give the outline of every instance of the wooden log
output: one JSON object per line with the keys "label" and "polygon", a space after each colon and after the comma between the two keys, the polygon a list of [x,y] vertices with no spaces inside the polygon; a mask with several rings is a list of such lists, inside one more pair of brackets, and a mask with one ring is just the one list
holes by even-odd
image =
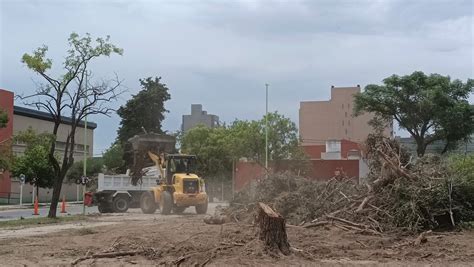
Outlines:
{"label": "wooden log", "polygon": [[331,223],[328,221],[318,221],[320,222],[316,222],[306,225],[302,226],[305,228],[310,228],[314,227],[323,226]]}
{"label": "wooden log", "polygon": [[286,226],[285,219],[281,215],[276,212],[270,207],[263,203],[259,203],[258,217],[259,231],[259,239],[263,241],[265,245],[268,249],[273,250],[279,251],[285,255],[289,255],[291,253],[290,249],[290,245],[287,239]]}
{"label": "wooden log", "polygon": [[214,215],[212,216],[208,215],[204,217],[203,221],[207,224],[215,224],[220,225],[225,223],[226,221],[226,217],[224,216],[218,215]]}
{"label": "wooden log", "polygon": [[71,265],[75,265],[82,261],[89,259],[106,258],[113,258],[123,256],[133,256],[141,253],[141,251],[125,251],[123,252],[118,252],[102,253],[90,255],[85,256],[77,259],[72,262]]}

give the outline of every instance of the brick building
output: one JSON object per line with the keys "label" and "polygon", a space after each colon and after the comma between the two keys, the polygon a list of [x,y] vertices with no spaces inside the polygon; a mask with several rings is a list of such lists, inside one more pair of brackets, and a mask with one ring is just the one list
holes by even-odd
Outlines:
{"label": "brick building", "polygon": [[[21,155],[26,148],[25,144],[17,142],[13,142],[13,137],[20,132],[26,130],[30,127],[38,133],[51,132],[54,124],[53,119],[49,113],[14,105],[14,96],[13,92],[0,89],[0,108],[7,112],[9,120],[6,128],[0,128],[0,144],[4,144],[8,143],[9,148],[11,143],[11,151],[13,155]],[[94,130],[98,125],[93,122],[87,122],[87,129],[85,129],[85,124],[82,120],[78,125],[75,141],[76,145],[74,157],[78,161],[83,159],[85,152],[89,156],[93,156],[93,148]],[[72,122],[71,118],[66,117],[62,117],[62,123],[59,128],[58,132],[56,145],[58,154],[61,156],[65,148],[66,140],[70,128],[69,126]],[[12,180],[8,171],[5,171],[0,173],[0,199],[5,198],[6,194],[11,193],[16,190],[18,181],[14,179]],[[87,145],[84,141],[84,131],[87,130]]]}

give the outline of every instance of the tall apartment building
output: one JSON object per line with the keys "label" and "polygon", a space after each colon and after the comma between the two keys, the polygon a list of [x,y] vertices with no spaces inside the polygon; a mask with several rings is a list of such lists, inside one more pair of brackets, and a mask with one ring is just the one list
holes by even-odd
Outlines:
{"label": "tall apartment building", "polygon": [[203,111],[202,106],[201,104],[192,104],[191,107],[191,114],[189,115],[183,115],[182,122],[182,131],[185,132],[194,127],[198,125],[204,125],[211,128],[219,126],[219,117],[216,115],[208,114],[207,111]]}
{"label": "tall apartment building", "polygon": [[[355,87],[331,87],[331,99],[327,101],[306,101],[300,102],[299,117],[299,130],[302,141],[302,145],[309,145],[322,144],[328,140],[348,140],[360,143],[364,141],[374,129],[367,123],[373,118],[372,114],[366,113],[357,117],[353,117],[354,95],[361,91],[360,84]],[[385,130],[385,135],[391,135],[393,129],[390,127]]]}

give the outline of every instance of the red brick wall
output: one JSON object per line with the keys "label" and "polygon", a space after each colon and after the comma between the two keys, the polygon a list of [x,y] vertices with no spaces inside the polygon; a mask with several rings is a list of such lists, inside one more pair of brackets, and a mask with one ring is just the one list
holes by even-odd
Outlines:
{"label": "red brick wall", "polygon": [[[326,146],[325,144],[323,145],[308,145],[302,146],[304,151],[309,158],[312,159],[321,159],[321,154],[325,152],[326,152]],[[343,139],[342,141],[341,139],[341,158],[347,158],[347,155],[350,150],[354,150],[361,151],[360,145],[358,143]]]}
{"label": "red brick wall", "polygon": [[251,180],[255,180],[260,178],[263,177],[264,173],[264,167],[254,162],[237,162],[234,177],[234,187],[236,191],[239,191],[247,185]]}
{"label": "red brick wall", "polygon": [[343,139],[342,141],[341,139],[341,157],[343,158],[347,158],[347,155],[350,150],[354,150],[361,151],[360,146],[358,143]]}
{"label": "red brick wall", "polygon": [[312,160],[311,162],[313,171],[310,178],[321,181],[325,181],[330,179],[330,178],[335,176],[335,171],[341,170],[345,172],[349,178],[354,177],[355,182],[358,182],[359,174],[359,160]]}
{"label": "red brick wall", "polygon": [[306,155],[311,159],[321,159],[321,153],[327,152],[326,151],[326,146],[324,145],[306,145],[308,146],[303,146],[303,149]]}
{"label": "red brick wall", "polygon": [[[12,92],[0,89],[0,108],[7,112],[9,120],[6,128],[0,128],[0,143],[12,138],[13,132],[13,100],[14,96]],[[11,191],[11,181],[9,172],[5,171],[0,176],[0,196],[7,195],[2,193]]]}
{"label": "red brick wall", "polygon": [[[311,160],[311,166],[312,168],[310,172],[307,176],[307,178],[321,181],[325,181],[335,176],[335,172],[339,170],[343,171],[357,183],[359,178],[359,160],[322,160]],[[235,181],[234,187],[236,191],[240,191],[242,189],[252,180],[256,180],[263,177],[265,173],[264,171],[264,167],[254,162],[239,162],[236,164]],[[287,162],[280,161],[274,167],[274,164],[270,164],[275,172],[284,172],[288,166]]]}

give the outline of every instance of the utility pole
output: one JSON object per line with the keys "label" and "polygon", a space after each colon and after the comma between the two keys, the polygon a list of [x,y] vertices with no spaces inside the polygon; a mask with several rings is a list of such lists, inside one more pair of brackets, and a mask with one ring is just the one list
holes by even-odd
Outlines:
{"label": "utility pole", "polygon": [[269,84],[265,83],[266,89],[266,103],[265,122],[265,162],[266,176],[268,176],[268,90]]}
{"label": "utility pole", "polygon": [[[83,176],[86,177],[87,163],[87,112],[84,118],[84,139],[83,150],[84,154],[83,167]],[[84,108],[87,104],[87,96],[88,76],[86,72],[85,80],[86,80],[85,86],[86,86],[85,91],[84,104]],[[85,201],[84,203],[85,197],[85,192],[86,186],[84,182],[83,185],[82,195],[83,207],[83,215],[85,215]]]}

